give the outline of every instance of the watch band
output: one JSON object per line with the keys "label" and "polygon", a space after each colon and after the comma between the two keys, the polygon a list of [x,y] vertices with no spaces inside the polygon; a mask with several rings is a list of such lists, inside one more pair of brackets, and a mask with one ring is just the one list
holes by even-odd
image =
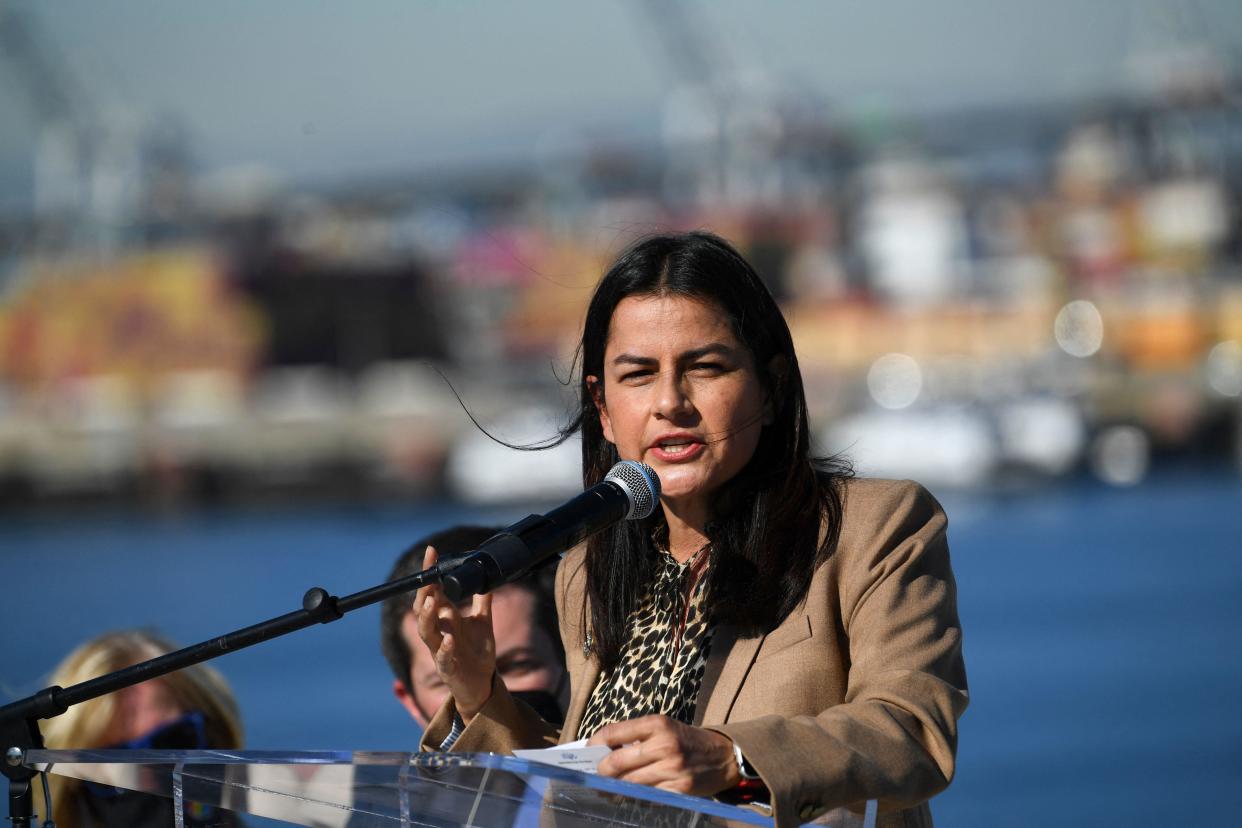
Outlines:
{"label": "watch band", "polygon": [[744,780],[754,780],[761,779],[759,775],[745,758],[739,745],[734,742],[733,747],[734,755],[740,775]]}

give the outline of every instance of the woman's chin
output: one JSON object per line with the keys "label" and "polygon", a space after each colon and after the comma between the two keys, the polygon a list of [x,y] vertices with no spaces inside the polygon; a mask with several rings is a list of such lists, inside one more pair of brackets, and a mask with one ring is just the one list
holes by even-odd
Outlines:
{"label": "woman's chin", "polygon": [[660,472],[661,482],[661,499],[664,504],[674,510],[679,512],[707,499],[707,493],[702,480],[698,479],[690,480],[682,479],[675,475],[665,475]]}

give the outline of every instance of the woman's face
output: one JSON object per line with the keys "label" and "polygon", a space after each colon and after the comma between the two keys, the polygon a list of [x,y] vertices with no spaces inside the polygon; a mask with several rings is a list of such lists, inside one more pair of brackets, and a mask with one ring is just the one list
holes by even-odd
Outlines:
{"label": "woman's face", "polygon": [[750,352],[735,336],[724,313],[713,303],[680,296],[628,296],[617,305],[611,320],[602,377],[588,377],[606,439],[613,443],[622,459],[649,463],[660,477],[663,502],[688,519],[705,520],[713,493],[742,469],[755,451],[763,425],[771,421],[771,408]]}
{"label": "woman's face", "polygon": [[177,718],[186,712],[176,700],[166,684],[161,679],[153,679],[117,691],[113,717],[102,739],[103,745],[113,745],[139,738],[165,723]]}

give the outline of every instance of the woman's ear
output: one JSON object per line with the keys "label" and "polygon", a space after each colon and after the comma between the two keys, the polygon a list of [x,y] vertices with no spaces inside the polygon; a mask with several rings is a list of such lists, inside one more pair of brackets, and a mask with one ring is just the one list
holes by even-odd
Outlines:
{"label": "woman's ear", "polygon": [[765,398],[762,411],[762,418],[761,422],[763,426],[772,425],[775,420],[775,407],[770,392]]}
{"label": "woman's ear", "polygon": [[587,387],[598,414],[603,435],[608,442],[615,444],[603,392],[603,385],[599,378],[593,375],[589,375],[585,378]]}
{"label": "woman's ear", "polygon": [[788,361],[783,354],[778,354],[769,361],[767,366],[768,378],[768,391],[765,397],[763,409],[763,425],[771,425],[775,420],[775,413],[777,406],[777,400],[784,395],[788,373]]}

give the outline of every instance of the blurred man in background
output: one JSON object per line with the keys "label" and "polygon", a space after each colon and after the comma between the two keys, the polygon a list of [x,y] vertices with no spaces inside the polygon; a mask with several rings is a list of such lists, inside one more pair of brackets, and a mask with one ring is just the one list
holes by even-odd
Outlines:
{"label": "blurred man in background", "polygon": [[[555,566],[549,566],[493,591],[492,615],[496,647],[497,670],[509,691],[550,721],[561,722],[569,699],[569,680],[558,626],[553,593]],[[386,600],[381,611],[382,650],[394,674],[393,693],[419,726],[425,728],[450,691],[439,679],[431,654],[419,636],[412,611],[413,591]],[[389,574],[388,581],[420,571],[426,546],[434,546],[443,562],[475,549],[499,529],[458,525],[418,540],[402,554]]]}

